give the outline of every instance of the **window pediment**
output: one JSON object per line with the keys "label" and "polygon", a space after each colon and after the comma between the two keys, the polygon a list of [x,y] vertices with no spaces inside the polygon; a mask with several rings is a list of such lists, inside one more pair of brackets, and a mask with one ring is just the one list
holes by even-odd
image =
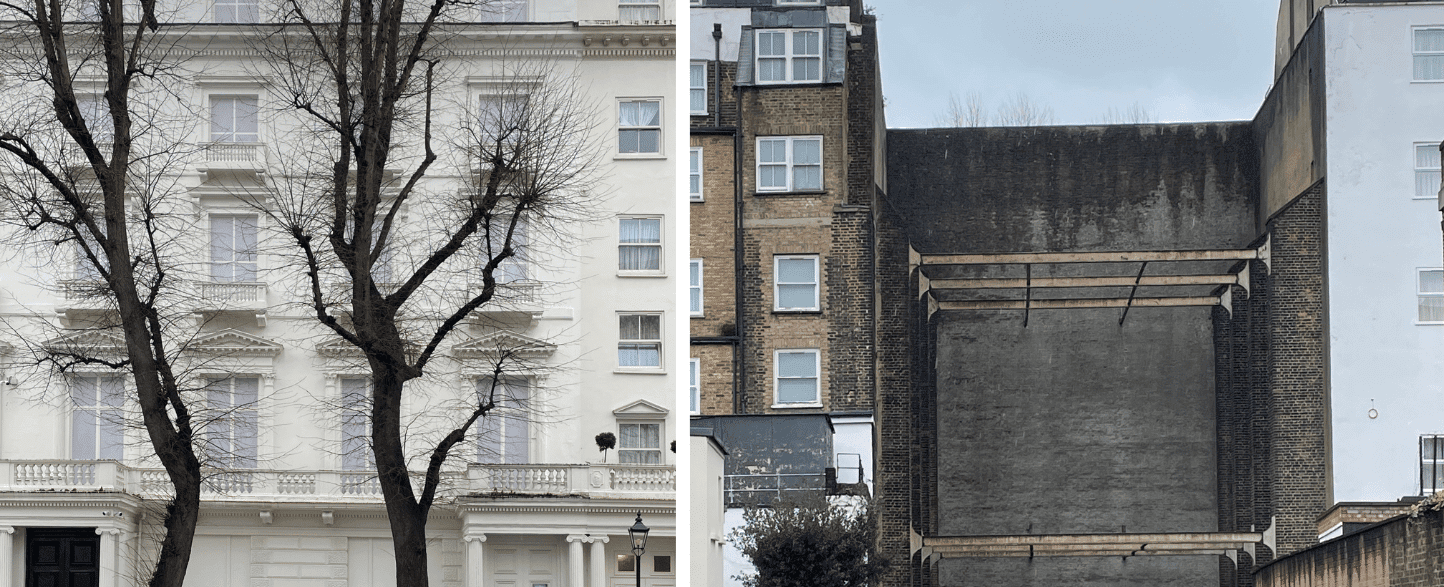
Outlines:
{"label": "window pediment", "polygon": [[47,352],[61,354],[69,354],[83,356],[122,356],[126,354],[126,346],[123,337],[99,331],[88,331],[53,339],[45,342],[42,346]]}
{"label": "window pediment", "polygon": [[556,345],[537,339],[506,331],[498,331],[454,345],[451,350],[451,355],[459,359],[494,358],[504,353],[525,358],[543,358],[551,356],[556,349]]}
{"label": "window pediment", "polygon": [[190,344],[188,350],[209,354],[215,354],[237,356],[274,356],[280,354],[284,348],[282,344],[234,329],[227,329],[199,337]]}
{"label": "window pediment", "polygon": [[618,419],[658,419],[665,418],[669,412],[667,409],[657,404],[644,400],[639,400],[612,411]]}

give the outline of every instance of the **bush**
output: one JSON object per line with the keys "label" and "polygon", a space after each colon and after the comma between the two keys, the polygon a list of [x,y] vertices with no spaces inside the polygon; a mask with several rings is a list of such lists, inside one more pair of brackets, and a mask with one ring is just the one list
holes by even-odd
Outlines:
{"label": "bush", "polygon": [[878,555],[875,549],[877,533],[876,518],[869,503],[857,497],[830,504],[822,497],[790,503],[784,502],[769,508],[753,508],[744,513],[744,525],[731,533],[729,538],[756,567],[756,574],[736,577],[747,587],[859,587],[876,584],[887,569],[888,561]]}

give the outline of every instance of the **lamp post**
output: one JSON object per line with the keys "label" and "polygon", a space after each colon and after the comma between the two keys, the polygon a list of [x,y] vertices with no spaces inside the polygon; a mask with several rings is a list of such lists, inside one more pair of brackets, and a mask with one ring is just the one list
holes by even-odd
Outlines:
{"label": "lamp post", "polygon": [[636,587],[641,587],[641,556],[644,554],[649,528],[643,524],[640,512],[638,512],[634,525],[628,530],[633,554],[634,554],[634,567],[636,574]]}

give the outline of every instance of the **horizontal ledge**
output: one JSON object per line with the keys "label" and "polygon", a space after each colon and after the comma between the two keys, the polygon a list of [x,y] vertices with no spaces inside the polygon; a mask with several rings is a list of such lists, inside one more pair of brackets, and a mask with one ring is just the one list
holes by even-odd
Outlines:
{"label": "horizontal ledge", "polygon": [[920,265],[1038,264],[1134,262],[1191,261],[1244,260],[1262,258],[1258,249],[1239,250],[1148,251],[1056,253],[960,254],[956,255],[930,254],[920,254]]}
{"label": "horizontal ledge", "polygon": [[991,546],[1086,545],[1146,545],[1157,548],[1167,545],[1182,545],[1193,546],[1211,544],[1217,545],[1227,543],[1258,543],[1264,541],[1264,534],[1256,532],[1186,532],[1182,533],[1053,534],[1047,535],[949,536],[922,537],[922,546],[935,548]]}
{"label": "horizontal ledge", "polygon": [[1065,551],[1036,549],[1032,553],[1027,549],[1002,552],[962,551],[958,552],[935,550],[938,555],[944,558],[981,558],[1004,557],[1075,557],[1100,556],[1181,556],[1226,555],[1231,549],[1218,549],[1183,550],[1144,550],[1110,549],[1073,550]]}
{"label": "horizontal ledge", "polygon": [[1165,286],[1214,285],[1239,283],[1238,275],[1233,274],[1215,275],[1145,276],[1140,278],[1132,277],[1076,277],[1054,278],[986,278],[964,279],[930,279],[929,284],[930,289],[974,289],[1065,288],[1101,287]]}
{"label": "horizontal ledge", "polygon": [[942,310],[1036,310],[1059,309],[1098,308],[1150,307],[1183,307],[1220,305],[1220,297],[1212,296],[1198,297],[1146,298],[1100,298],[1074,299],[995,300],[941,301],[937,302],[937,309]]}

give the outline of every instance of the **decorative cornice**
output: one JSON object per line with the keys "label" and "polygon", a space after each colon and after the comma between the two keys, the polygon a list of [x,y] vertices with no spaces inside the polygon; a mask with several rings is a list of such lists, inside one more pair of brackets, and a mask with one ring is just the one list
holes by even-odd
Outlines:
{"label": "decorative cornice", "polygon": [[615,416],[632,417],[661,417],[666,415],[670,412],[665,408],[657,404],[644,400],[638,400],[612,411]]}
{"label": "decorative cornice", "polygon": [[91,355],[106,354],[117,355],[124,354],[126,346],[123,338],[105,332],[93,331],[86,331],[75,334],[64,336],[44,342],[41,346],[48,352],[57,353],[68,353],[80,355]]}

